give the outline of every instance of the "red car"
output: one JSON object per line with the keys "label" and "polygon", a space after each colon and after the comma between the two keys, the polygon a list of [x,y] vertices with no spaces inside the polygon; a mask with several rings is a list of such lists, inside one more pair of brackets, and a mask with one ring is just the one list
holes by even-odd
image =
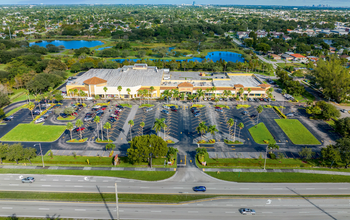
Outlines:
{"label": "red car", "polygon": [[214,108],[218,109],[222,109],[223,108],[217,106]]}
{"label": "red car", "polygon": [[106,110],[106,107],[101,107],[101,110],[104,110],[102,111]]}
{"label": "red car", "polygon": [[177,112],[177,109],[172,108],[171,111]]}
{"label": "red car", "polygon": [[84,127],[79,127],[74,130],[78,131],[76,132],[83,131],[86,129]]}
{"label": "red car", "polygon": [[72,115],[74,116],[78,116],[78,113],[77,112],[73,112]]}

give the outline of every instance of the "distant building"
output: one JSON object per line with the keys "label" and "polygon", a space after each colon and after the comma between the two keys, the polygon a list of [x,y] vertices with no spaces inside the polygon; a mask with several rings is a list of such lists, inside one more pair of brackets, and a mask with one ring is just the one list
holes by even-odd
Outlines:
{"label": "distant building", "polygon": [[294,61],[306,61],[307,59],[308,58],[300,54],[292,54],[289,56],[292,56]]}
{"label": "distant building", "polygon": [[193,1],[193,7],[195,5],[195,1]]}

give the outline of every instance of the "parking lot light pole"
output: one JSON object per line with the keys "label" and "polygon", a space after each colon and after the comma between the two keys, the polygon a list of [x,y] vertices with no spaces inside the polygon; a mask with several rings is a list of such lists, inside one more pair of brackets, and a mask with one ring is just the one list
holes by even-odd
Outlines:
{"label": "parking lot light pole", "polygon": [[265,169],[266,165],[266,161],[267,155],[268,144],[266,147],[265,159],[264,166],[264,170],[267,170]]}
{"label": "parking lot light pole", "polygon": [[42,150],[41,145],[41,143],[37,144],[34,144],[34,146],[39,145],[42,159],[43,169],[45,167],[44,162]]}

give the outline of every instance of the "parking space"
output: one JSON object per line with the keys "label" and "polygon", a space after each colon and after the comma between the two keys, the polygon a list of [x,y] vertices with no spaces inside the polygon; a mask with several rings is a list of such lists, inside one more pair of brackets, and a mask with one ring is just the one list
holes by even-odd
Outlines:
{"label": "parking space", "polygon": [[[111,125],[111,130],[110,128],[108,132],[110,140],[115,141],[117,140],[120,134],[123,130],[123,127],[129,114],[131,110],[130,108],[124,108],[124,110],[120,112],[118,118],[114,118],[117,120],[113,122],[110,119],[109,121],[110,116],[113,112],[113,111],[104,113],[106,114],[103,116],[107,118],[106,119]],[[107,132],[104,128],[103,133],[104,139],[107,139]],[[99,135],[101,139],[101,132],[99,129],[100,134]],[[97,138],[97,137],[98,136],[94,137]]]}
{"label": "parking space", "polygon": [[189,108],[185,111],[189,111],[189,119],[190,123],[189,134],[194,139],[199,137],[200,135],[196,130],[199,124],[200,123],[204,121],[207,126],[211,125],[210,124],[210,123],[207,110],[205,107],[197,109],[200,111],[200,115],[196,117],[194,115],[191,111],[191,109]]}
{"label": "parking space", "polygon": [[[157,111],[157,107],[153,107],[153,110],[147,111],[145,110],[148,108],[139,108],[137,111],[135,116],[133,120],[134,121],[134,125],[131,130],[132,130],[132,136],[138,136],[142,135],[142,132],[144,135],[148,135],[154,133],[154,132],[152,129],[152,128],[154,124],[156,111]],[[142,128],[140,125],[141,121],[145,123],[145,126]],[[129,134],[127,138],[130,139],[130,135]]]}
{"label": "parking space", "polygon": [[170,138],[169,137],[169,136],[175,138],[179,140],[181,132],[180,124],[181,118],[183,116],[181,116],[184,110],[183,110],[180,105],[179,108],[176,112],[169,109],[169,111],[168,109],[169,114],[167,114],[163,112],[160,113],[160,118],[164,118],[166,119],[165,122],[167,126],[165,131],[166,135],[166,139]]}

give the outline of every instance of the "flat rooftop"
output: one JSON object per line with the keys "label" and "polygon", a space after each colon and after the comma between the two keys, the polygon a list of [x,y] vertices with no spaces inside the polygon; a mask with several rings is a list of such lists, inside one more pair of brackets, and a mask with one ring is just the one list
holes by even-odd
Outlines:
{"label": "flat rooftop", "polygon": [[[164,75],[166,76],[170,76],[170,80],[201,80],[209,78],[214,78],[212,79],[219,78],[217,79],[221,78],[223,79],[228,77],[224,74],[219,74],[213,73],[215,74],[204,72],[170,72]],[[200,76],[200,73],[205,73],[206,75],[204,76]]]}
{"label": "flat rooftop", "polygon": [[229,78],[232,80],[218,81],[213,81],[213,84],[217,87],[232,87],[236,84],[240,84],[244,86],[245,87],[259,87],[260,84],[262,84],[258,79],[253,76],[241,75],[234,76],[233,74],[233,76],[229,76]]}
{"label": "flat rooftop", "polygon": [[107,86],[112,87],[122,86],[123,87],[145,86],[159,86],[161,83],[163,73],[163,69],[159,70],[153,67],[149,67],[146,69],[138,69],[128,68],[122,67],[124,68],[112,69],[91,69],[76,79],[66,84],[69,85],[83,85],[85,80],[89,79],[93,77],[97,77],[103,79],[107,81]]}

